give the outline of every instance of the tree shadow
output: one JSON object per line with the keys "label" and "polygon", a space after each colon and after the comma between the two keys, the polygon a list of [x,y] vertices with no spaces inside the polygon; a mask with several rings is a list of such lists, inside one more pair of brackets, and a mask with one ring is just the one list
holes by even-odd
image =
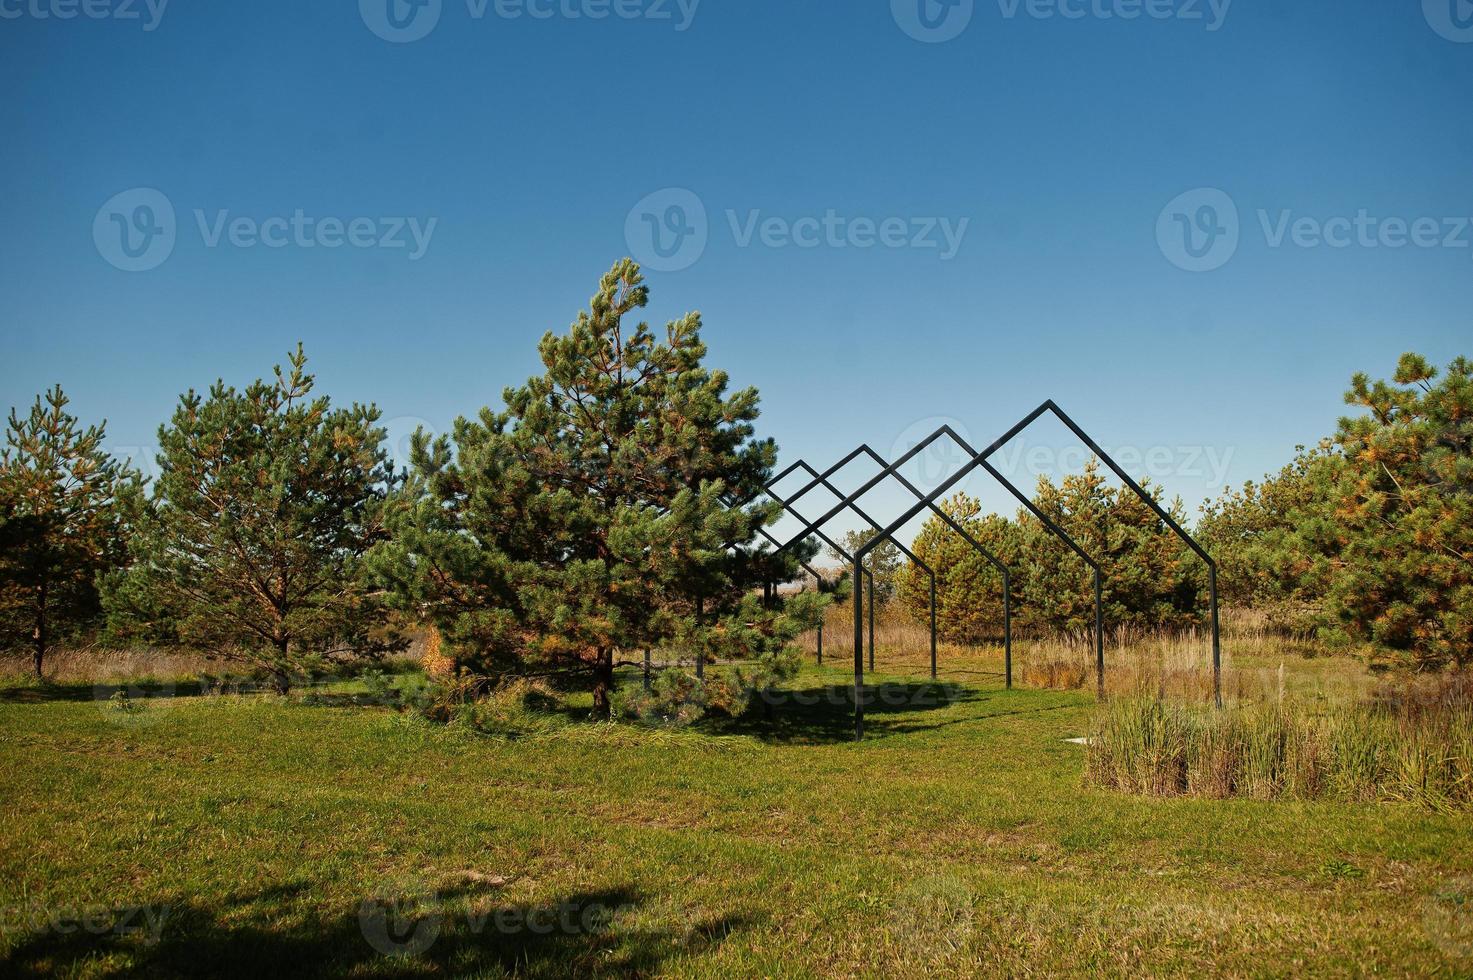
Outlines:
{"label": "tree shadow", "polygon": [[123,691],[130,699],[141,700],[159,698],[198,697],[214,693],[197,682],[179,683],[154,680],[100,683],[82,682],[44,682],[0,688],[0,703],[32,704],[58,702],[106,701],[119,691]]}
{"label": "tree shadow", "polygon": [[[817,685],[779,689],[766,694],[755,694],[748,710],[738,717],[708,715],[692,727],[714,735],[741,735],[767,742],[817,744],[854,741],[854,692],[852,684]],[[887,737],[914,730],[918,716],[988,699],[988,695],[971,687],[943,681],[885,681],[865,685],[865,739]]]}
{"label": "tree shadow", "polygon": [[308,886],[296,884],[206,901],[194,896],[177,896],[142,912],[127,907],[93,911],[56,922],[45,922],[13,943],[0,960],[0,976],[47,976],[82,972],[109,977],[434,976],[477,974],[546,977],[654,974],[666,959],[716,947],[731,933],[754,924],[750,918],[726,916],[692,921],[679,930],[638,926],[639,894],[627,887],[575,892],[545,905],[519,906],[494,899],[501,884],[466,884],[427,890],[410,884],[366,895],[358,906],[326,918],[319,912],[291,915],[290,905],[305,896]]}

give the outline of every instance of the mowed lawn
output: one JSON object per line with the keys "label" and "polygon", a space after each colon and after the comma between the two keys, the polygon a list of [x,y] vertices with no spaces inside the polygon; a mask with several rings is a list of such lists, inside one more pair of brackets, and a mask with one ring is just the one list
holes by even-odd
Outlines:
{"label": "mowed lawn", "polygon": [[[576,723],[553,734],[504,741],[431,725],[379,707],[305,704],[266,697],[176,697],[131,714],[94,700],[91,687],[0,690],[0,975],[528,975],[853,976],[1021,974],[1473,975],[1469,890],[1473,877],[1473,818],[1404,806],[1136,799],[1084,787],[1082,746],[1064,741],[1087,731],[1092,695],[1003,688],[990,677],[941,691],[894,676],[892,704],[872,708],[868,740],[852,744],[843,670],[808,669],[792,686],[815,704],[785,703],[767,720],[678,732]],[[401,941],[416,955],[384,955]]]}

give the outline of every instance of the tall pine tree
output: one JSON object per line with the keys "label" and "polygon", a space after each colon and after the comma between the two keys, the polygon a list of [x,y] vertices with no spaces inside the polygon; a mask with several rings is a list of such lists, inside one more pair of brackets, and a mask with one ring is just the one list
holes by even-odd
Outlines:
{"label": "tall pine tree", "polygon": [[396,479],[384,448],[377,408],[361,405],[334,410],[326,396],[312,397],[315,382],[299,344],[286,370],[277,366],[273,380],[258,380],[241,391],[217,381],[205,398],[192,391],[182,396],[170,424],[160,427],[159,475],[130,542],[129,567],[108,580],[104,593],[112,630],[119,636],[138,635],[207,650],[269,673],[278,691],[287,690],[292,674],[312,663],[374,656],[401,645],[383,598],[366,587],[360,564],[367,549],[384,537],[383,504]]}
{"label": "tall pine tree", "polygon": [[41,679],[46,654],[54,642],[95,621],[100,611],[96,578],[121,560],[119,498],[137,487],[138,474],[119,465],[102,449],[106,423],[83,428],[67,410],[68,399],[58,386],[37,399],[25,419],[12,410],[7,427],[6,445],[0,452],[0,644],[8,648],[29,646],[36,678]]}
{"label": "tall pine tree", "polygon": [[[748,594],[765,580],[782,581],[795,575],[795,558],[812,557],[812,548],[778,559],[754,544],[759,528],[777,517],[776,504],[728,505],[757,497],[777,455],[773,441],[753,438],[759,400],[754,388],[729,392],[727,374],[705,368],[700,315],[694,312],[667,324],[661,337],[632,315],[649,301],[638,265],[628,258],[614,265],[568,333],[544,335],[539,347],[544,373],[504,392],[505,409],[457,421],[452,439],[415,436],[412,473],[396,520],[394,540],[378,549],[374,566],[409,608],[429,613],[461,667],[493,674],[574,669],[591,675],[596,715],[607,715],[617,658],[658,644],[677,644],[699,659],[733,652],[758,657],[772,654],[784,631],[764,628]],[[804,599],[808,616],[818,608]]]}
{"label": "tall pine tree", "polygon": [[1325,549],[1333,568],[1329,591],[1330,611],[1349,638],[1368,641],[1402,655],[1419,667],[1473,664],[1473,362],[1461,357],[1451,362],[1443,377],[1421,356],[1409,352],[1401,357],[1391,384],[1356,374],[1345,397],[1348,404],[1365,409],[1365,414],[1341,420],[1337,441],[1344,458],[1335,489],[1338,541]]}

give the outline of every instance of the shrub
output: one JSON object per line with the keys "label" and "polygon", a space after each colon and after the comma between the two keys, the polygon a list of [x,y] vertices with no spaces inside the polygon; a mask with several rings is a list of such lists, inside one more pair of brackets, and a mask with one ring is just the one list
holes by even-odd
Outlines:
{"label": "shrub", "polygon": [[649,692],[640,687],[628,687],[617,690],[612,704],[617,717],[637,719],[646,723],[681,726],[689,725],[704,716],[707,706],[707,683],[683,670],[672,668],[655,673]]}

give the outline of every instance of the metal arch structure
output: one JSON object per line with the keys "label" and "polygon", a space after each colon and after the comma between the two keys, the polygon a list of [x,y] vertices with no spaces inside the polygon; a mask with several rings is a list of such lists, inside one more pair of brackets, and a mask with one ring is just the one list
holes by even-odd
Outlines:
{"label": "metal arch structure", "polygon": [[[935,679],[937,672],[937,620],[935,608],[937,579],[934,571],[897,538],[892,535],[879,540],[889,540],[913,563],[929,576],[930,584],[931,609],[930,614],[930,661],[931,677]],[[873,572],[870,576],[869,663],[871,672],[875,669],[874,620],[875,600]],[[790,500],[785,500],[768,486],[764,491],[796,518],[806,524],[807,520],[792,505]],[[845,561],[852,561],[852,557],[823,532],[816,529],[814,533],[827,544]],[[854,502],[850,501],[849,507],[878,533],[882,526]],[[818,473],[805,461],[800,459],[772,482],[776,482],[796,468],[800,468],[818,478]],[[842,499],[843,494],[824,477],[821,484]]]}
{"label": "metal arch structure", "polygon": [[[1006,564],[979,542],[945,511],[934,503],[929,503],[929,509],[1001,573],[1003,581],[1005,680],[1008,690],[1012,687],[1011,583],[1011,576]],[[878,532],[881,526],[861,510],[853,501],[863,494],[863,490],[846,496],[829,481],[829,477],[862,456],[867,456],[886,471],[893,469],[882,456],[866,444],[862,444],[820,475],[801,460],[774,480],[780,479],[801,465],[814,479],[790,499],[794,499],[821,485],[846,502]],[[932,625],[931,650],[931,677],[936,679],[936,600],[935,577],[931,574],[930,608]],[[890,474],[919,500],[926,495],[895,468]],[[873,629],[871,625],[871,646],[870,669],[874,670],[873,647]],[[874,600],[871,591],[870,615],[873,620]],[[902,551],[919,563],[902,544]]]}
{"label": "metal arch structure", "polygon": [[[1102,568],[1067,533],[1037,508],[1029,498],[1014,486],[994,468],[987,466],[988,470],[1042,522],[1049,531],[1057,536],[1089,566],[1093,573],[1097,679],[1098,691],[1103,694]],[[932,495],[923,495],[922,500],[891,528],[896,530],[926,507],[939,512],[934,500],[977,464],[987,465],[985,459],[976,459],[977,455],[958,434],[945,424],[920,442],[851,495],[854,499],[864,494],[891,475],[898,475],[899,468],[938,439],[947,435],[975,458],[963,467],[963,472],[947,482]],[[863,661],[856,660],[856,713],[862,717],[862,707],[858,701],[862,694]],[[825,523],[843,509],[841,504],[811,524],[793,540],[799,540],[811,533],[813,526]],[[988,454],[996,450],[1038,415],[1034,414],[988,450]],[[856,617],[862,617],[861,597],[855,596]],[[861,450],[856,450],[849,458],[856,457]],[[856,723],[857,730],[862,727],[862,720]]]}
{"label": "metal arch structure", "polygon": [[[830,547],[845,561],[852,561],[852,556],[826,534],[820,530],[815,530],[814,535]],[[764,487],[764,492],[800,521],[807,521],[790,504],[768,487]],[[763,527],[758,531],[776,546],[773,555],[780,554],[796,542],[792,541],[781,543]],[[873,609],[874,583],[874,574],[867,569],[861,569],[863,580],[867,582],[871,599],[869,608]],[[874,630],[874,620],[871,612],[869,627],[869,644],[871,663],[871,670],[873,670]],[[819,624],[817,640],[817,662],[822,663],[822,623]],[[801,566],[821,582],[822,578],[808,564],[799,562]],[[855,589],[859,592],[859,587],[856,583]]]}
{"label": "metal arch structure", "polygon": [[[1102,571],[1098,563],[1093,559],[1061,528],[1045,515],[1023,494],[993,468],[992,473],[1037,516],[1047,529],[1057,536],[1091,568],[1094,578],[1097,666],[1102,690],[1103,661],[1101,584]],[[949,426],[943,425],[918,443],[892,463],[882,466],[881,472],[849,495],[850,500],[859,498],[892,475],[900,478],[899,470],[907,462],[943,436],[947,436],[975,457],[975,453],[967,445]],[[1010,577],[1004,564],[984,550],[936,505],[935,500],[958,479],[953,479],[944,484],[940,491],[927,495],[915,490],[921,501],[888,530],[893,532],[924,509],[928,508],[939,515],[982,551],[990,556],[1005,575],[1005,585],[1010,585]],[[812,534],[814,529],[825,524],[844,509],[846,503],[841,503],[808,525],[784,546],[788,546]],[[833,467],[825,475],[832,473],[865,451],[869,447],[860,447]],[[818,485],[818,481],[813,481],[799,492],[799,496]],[[1009,614],[1008,624],[1009,632],[1007,651],[1009,666],[1011,650]],[[963,474],[978,463],[975,459],[965,465]],[[856,610],[860,608],[860,597],[856,596]]]}
{"label": "metal arch structure", "polygon": [[[996,470],[987,463],[988,458],[1044,414],[1052,413],[1099,458],[1208,566],[1215,701],[1221,707],[1220,635],[1216,564],[1208,553],[1148,494],[1077,424],[1050,398],[1022,419],[980,453],[973,454],[973,458],[918,503],[885,529],[886,533],[895,533],[937,499],[966,477],[974,467],[982,466],[995,475]],[[855,724],[856,740],[863,737],[863,661],[858,648],[861,614],[860,599],[856,595],[855,608],[856,635],[855,672]],[[1102,636],[1100,615],[1098,565],[1091,563],[1096,569],[1096,648],[1102,651]],[[857,567],[875,542],[870,542],[855,551],[855,562]],[[935,439],[934,435],[920,445],[924,445]],[[907,457],[919,450],[919,445]]]}

